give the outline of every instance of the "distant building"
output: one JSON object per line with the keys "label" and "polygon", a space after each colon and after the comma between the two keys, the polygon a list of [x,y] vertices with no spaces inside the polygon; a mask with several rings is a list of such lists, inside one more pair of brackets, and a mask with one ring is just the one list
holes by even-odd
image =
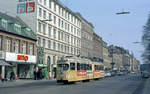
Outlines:
{"label": "distant building", "polygon": [[108,48],[107,43],[103,41],[103,63],[105,67],[105,70],[111,70],[112,66],[111,65],[112,61],[112,57],[110,57],[110,54]]}
{"label": "distant building", "polygon": [[93,55],[94,57],[103,58],[103,41],[101,37],[94,32],[93,35]]}
{"label": "distant building", "polygon": [[93,31],[94,27],[90,22],[89,22],[82,17],[81,14],[77,13],[76,13],[78,17],[79,15],[79,17],[81,20],[81,52],[80,56],[85,57],[93,57],[93,35],[94,29]]}
{"label": "distant building", "polygon": [[6,15],[8,14],[0,13],[0,73],[3,77],[7,75],[8,79],[10,77],[10,73],[13,71],[19,78],[33,78],[33,72],[34,66],[35,66],[37,62],[36,61],[36,49],[37,51],[36,43],[37,39],[35,34],[21,19],[17,17],[13,17]]}

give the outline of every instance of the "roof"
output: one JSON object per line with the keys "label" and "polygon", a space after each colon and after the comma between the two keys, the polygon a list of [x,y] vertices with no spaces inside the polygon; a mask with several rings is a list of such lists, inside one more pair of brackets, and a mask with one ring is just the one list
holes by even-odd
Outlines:
{"label": "roof", "polygon": [[88,23],[93,29],[94,27],[92,23],[87,21],[81,14],[77,12],[76,14],[80,19],[86,21],[84,22]]}
{"label": "roof", "polygon": [[75,12],[74,12],[66,6],[59,0],[54,0],[55,2],[63,8],[67,10],[69,12],[76,17],[81,21],[81,19],[77,16]]}
{"label": "roof", "polygon": [[[13,17],[4,13],[1,13],[0,11],[0,19],[4,19],[7,20],[8,24],[7,23],[7,28],[4,28],[0,23],[0,31],[3,32],[16,35],[19,36],[29,39],[33,40],[37,40],[36,35],[22,20],[18,17]],[[14,29],[13,24],[17,24],[21,26],[21,31],[19,32]],[[27,30],[28,27],[29,30]]]}

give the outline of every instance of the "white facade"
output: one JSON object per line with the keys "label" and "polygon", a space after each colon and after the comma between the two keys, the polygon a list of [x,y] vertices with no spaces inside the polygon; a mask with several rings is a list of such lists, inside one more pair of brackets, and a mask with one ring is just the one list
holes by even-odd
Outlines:
{"label": "white facade", "polygon": [[[9,12],[18,16],[35,32],[36,32],[38,39],[38,46],[46,48],[45,49],[45,64],[47,64],[47,60],[49,56],[50,58],[51,64],[56,64],[58,58],[63,56],[72,55],[78,55],[80,54],[81,46],[81,22],[74,14],[74,13],[64,6],[65,5],[60,4],[58,0],[27,0],[29,1],[21,0],[5,0],[5,2],[4,3],[0,3],[0,8],[9,13]],[[17,4],[25,3],[27,2],[35,2],[35,12],[29,13],[25,13],[17,14]],[[8,6],[10,7],[6,8],[4,8]],[[19,1],[23,1],[24,2],[19,2]]]}

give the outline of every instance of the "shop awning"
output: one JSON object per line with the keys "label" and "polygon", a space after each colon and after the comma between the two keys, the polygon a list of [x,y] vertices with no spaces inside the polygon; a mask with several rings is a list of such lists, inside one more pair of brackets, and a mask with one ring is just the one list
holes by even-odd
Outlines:
{"label": "shop awning", "polygon": [[28,64],[32,65],[35,65],[37,63],[27,62],[20,62],[8,61],[8,63],[13,64],[21,64],[30,65]]}
{"label": "shop awning", "polygon": [[12,66],[3,60],[0,60],[0,66]]}

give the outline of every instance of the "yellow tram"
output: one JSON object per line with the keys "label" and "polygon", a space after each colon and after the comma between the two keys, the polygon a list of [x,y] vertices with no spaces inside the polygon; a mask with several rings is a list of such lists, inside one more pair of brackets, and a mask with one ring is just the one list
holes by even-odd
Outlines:
{"label": "yellow tram", "polygon": [[72,82],[83,81],[87,81],[93,79],[99,79],[104,77],[104,65],[102,63],[98,62],[92,62],[91,60],[82,58],[74,57],[66,57],[64,58],[60,58],[62,59],[58,60],[57,67],[57,82],[60,83],[67,83]]}

